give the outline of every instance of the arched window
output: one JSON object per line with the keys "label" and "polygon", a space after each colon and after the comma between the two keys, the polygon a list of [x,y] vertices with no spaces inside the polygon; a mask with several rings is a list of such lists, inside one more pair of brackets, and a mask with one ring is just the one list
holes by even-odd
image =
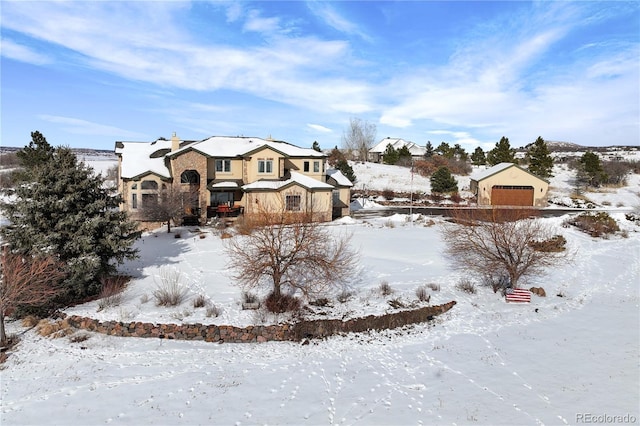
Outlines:
{"label": "arched window", "polygon": [[181,175],[181,183],[195,185],[200,184],[200,176],[198,172],[194,170],[185,170]]}
{"label": "arched window", "polygon": [[141,182],[141,189],[146,190],[157,190],[158,188],[158,183],[155,181],[149,180],[145,180]]}

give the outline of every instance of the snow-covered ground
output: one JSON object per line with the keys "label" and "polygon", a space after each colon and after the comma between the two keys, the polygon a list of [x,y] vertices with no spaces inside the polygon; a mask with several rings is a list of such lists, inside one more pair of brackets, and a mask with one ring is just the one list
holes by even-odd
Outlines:
{"label": "snow-covered ground", "polygon": [[[346,218],[327,226],[337,235],[352,234],[352,244],[360,250],[362,268],[353,284],[354,298],[348,303],[332,302],[344,315],[353,316],[389,309],[388,299],[414,300],[417,286],[439,283],[440,291],[430,290],[432,305],[454,300],[459,304],[432,323],[378,333],[338,336],[304,345],[297,343],[228,344],[112,337],[91,333],[88,340],[73,344],[68,338],[48,339],[27,330],[0,372],[1,424],[206,424],[227,425],[260,424],[314,425],[335,424],[506,424],[579,424],[594,416],[626,416],[636,424],[640,421],[640,309],[640,227],[626,220],[624,212],[640,204],[638,176],[632,176],[629,185],[612,193],[585,194],[590,199],[607,196],[620,211],[612,213],[629,236],[595,239],[562,224],[564,218],[545,219],[565,237],[576,258],[570,265],[557,266],[526,284],[545,287],[547,298],[533,297],[531,305],[507,304],[489,288],[478,286],[473,296],[455,288],[461,280],[476,278],[451,270],[438,232],[438,217],[397,216],[361,221]],[[193,322],[242,325],[279,320],[240,310],[240,289],[232,284],[226,266],[223,242],[213,230],[205,229],[205,239],[190,228],[179,228],[181,239],[161,231],[146,234],[138,243],[141,258],[123,265],[122,271],[134,275],[119,306],[98,311],[97,301],[71,308],[65,312],[105,319],[158,322]],[[164,267],[179,270],[191,296],[180,308],[155,307],[152,295]],[[402,190],[391,175],[402,171],[369,164],[371,178],[356,168],[358,179]],[[204,294],[222,310],[219,318],[207,317],[205,308],[193,308],[193,296]],[[552,183],[558,194],[571,192],[560,169]],[[384,298],[376,289],[386,280],[396,293]],[[17,322],[8,323],[11,332],[24,331]]]}

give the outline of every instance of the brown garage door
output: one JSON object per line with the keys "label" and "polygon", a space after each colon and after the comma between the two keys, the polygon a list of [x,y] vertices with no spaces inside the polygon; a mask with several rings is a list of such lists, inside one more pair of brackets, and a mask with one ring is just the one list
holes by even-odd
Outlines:
{"label": "brown garage door", "polygon": [[534,188],[530,186],[503,186],[497,185],[492,187],[491,204],[496,205],[523,206],[533,206]]}

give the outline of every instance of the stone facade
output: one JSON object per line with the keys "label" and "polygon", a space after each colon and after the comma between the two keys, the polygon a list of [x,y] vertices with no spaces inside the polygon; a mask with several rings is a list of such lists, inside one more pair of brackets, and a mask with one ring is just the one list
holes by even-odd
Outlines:
{"label": "stone facade", "polygon": [[244,327],[220,325],[186,324],[158,324],[138,322],[99,321],[95,319],[76,316],[66,316],[66,320],[72,327],[114,336],[127,337],[156,338],[184,340],[198,340],[210,342],[247,343],[274,341],[298,341],[309,338],[321,338],[340,333],[359,332],[370,330],[391,329],[407,325],[429,321],[435,317],[450,310],[457,302],[452,301],[442,305],[424,307],[416,309],[391,313],[379,316],[371,316],[343,321],[338,319],[301,321],[295,324],[265,325],[259,325]]}

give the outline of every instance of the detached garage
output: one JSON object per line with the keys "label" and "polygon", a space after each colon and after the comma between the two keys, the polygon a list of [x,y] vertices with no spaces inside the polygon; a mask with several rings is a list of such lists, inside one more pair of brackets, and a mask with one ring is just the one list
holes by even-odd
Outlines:
{"label": "detached garage", "polygon": [[545,207],[547,203],[547,196],[549,183],[524,169],[512,163],[500,163],[471,177],[470,189],[477,197],[478,205],[523,206]]}

